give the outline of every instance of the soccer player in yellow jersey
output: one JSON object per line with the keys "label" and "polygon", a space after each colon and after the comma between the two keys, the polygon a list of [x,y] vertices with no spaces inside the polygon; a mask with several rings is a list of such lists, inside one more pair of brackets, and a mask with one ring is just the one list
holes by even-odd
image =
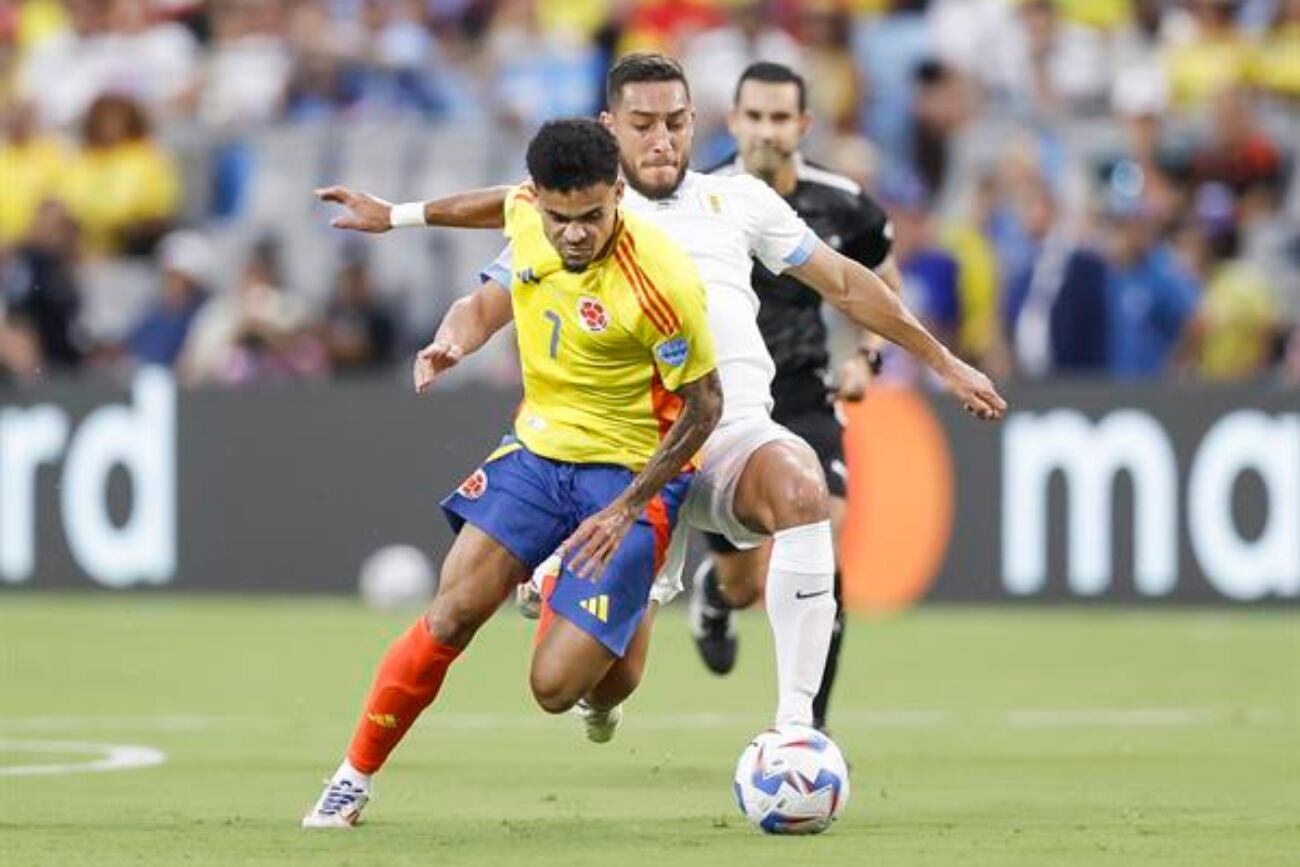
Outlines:
{"label": "soccer player in yellow jersey", "polygon": [[304,827],[351,827],[370,797],[370,781],[421,711],[435,699],[447,669],[504,599],[559,547],[564,551],[563,568],[549,598],[553,617],[534,650],[530,679],[533,695],[545,711],[559,714],[582,702],[613,710],[640,677],[653,611],[647,602],[691,478],[690,461],[716,425],[723,406],[702,281],[691,259],[655,228],[622,210],[618,147],[611,133],[592,120],[564,120],[546,124],[529,145],[527,163],[531,179],[507,197],[505,233],[510,243],[510,269],[453,306],[431,344],[416,357],[414,377],[419,392],[513,318],[523,367],[524,399],[511,436],[441,504],[457,535],[443,566],[439,587],[427,613],[390,647],[380,666],[346,758],[303,823]]}

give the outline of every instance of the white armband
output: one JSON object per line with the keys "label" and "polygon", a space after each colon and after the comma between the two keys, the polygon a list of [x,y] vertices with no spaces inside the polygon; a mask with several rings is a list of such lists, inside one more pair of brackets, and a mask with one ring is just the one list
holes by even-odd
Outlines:
{"label": "white armband", "polygon": [[393,228],[407,228],[426,227],[424,202],[408,202],[392,205],[390,213],[390,223]]}

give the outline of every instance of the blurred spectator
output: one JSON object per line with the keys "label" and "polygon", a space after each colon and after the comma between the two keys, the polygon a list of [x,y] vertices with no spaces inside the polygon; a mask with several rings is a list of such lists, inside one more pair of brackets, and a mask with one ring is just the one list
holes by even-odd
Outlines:
{"label": "blurred spectator", "polygon": [[0,318],[0,368],[20,379],[31,379],[46,369],[69,369],[79,364],[82,354],[75,328],[80,302],[76,273],[77,227],[64,206],[53,200],[46,200],[37,210],[26,241],[8,253],[0,246],[0,296],[4,310]]}
{"label": "blurred spectator", "polygon": [[161,289],[159,298],[128,337],[127,347],[132,357],[142,364],[173,366],[180,353],[195,318],[207,298],[216,263],[210,242],[200,233],[188,229],[170,233],[158,246],[158,259],[161,275]]}
{"label": "blurred spectator", "polygon": [[424,24],[422,0],[365,0],[362,7],[360,39],[357,54],[358,62],[353,72],[357,82],[358,100],[363,109],[388,113],[408,111],[427,116],[436,116],[446,109],[446,101],[441,91],[443,62],[439,45]]}
{"label": "blurred spectator", "polygon": [[82,116],[93,101],[102,91],[109,65],[103,38],[107,31],[107,6],[100,0],[66,0],[69,26],[36,44],[25,58],[19,73],[19,92],[37,105],[43,122],[54,127],[69,128]]}
{"label": "blurred spectator", "polygon": [[99,96],[111,93],[129,95],[149,108],[164,111],[177,107],[192,88],[197,46],[190,32],[181,25],[156,21],[148,0],[67,0],[69,27],[38,44],[29,54],[21,71],[22,92],[36,101],[46,122],[59,127],[71,127]]}
{"label": "blurred spectator", "polygon": [[1271,362],[1280,336],[1278,301],[1275,289],[1265,273],[1248,260],[1239,259],[1239,239],[1235,224],[1235,201],[1232,191],[1226,185],[1215,183],[1201,187],[1197,196],[1194,220],[1186,230],[1192,249],[1192,262],[1205,284],[1205,291],[1189,331],[1189,353],[1203,378],[1214,380],[1244,379],[1256,376]]}
{"label": "blurred spectator", "polygon": [[203,66],[199,114],[206,123],[215,127],[239,126],[268,121],[279,111],[290,76],[292,61],[284,35],[285,19],[289,7],[307,12],[324,11],[320,4],[304,0],[211,0],[212,46]]}
{"label": "blurred spectator", "polygon": [[970,113],[969,94],[966,83],[954,70],[937,61],[925,59],[915,69],[915,98],[912,108],[912,129],[909,153],[909,163],[925,186],[928,194],[937,200],[944,196],[956,156],[957,138]]}
{"label": "blurred spectator", "polygon": [[125,96],[105,95],[95,100],[83,121],[82,148],[68,167],[62,193],[82,229],[85,252],[91,256],[146,253],[165,231],[179,206],[181,193],[178,169],[169,153],[150,137],[149,125],[139,104]]}
{"label": "blurred spectator", "polygon": [[530,0],[503,0],[493,18],[487,39],[487,47],[493,68],[492,94],[502,119],[515,130],[532,131],[545,121],[556,117],[591,115],[601,103],[601,58],[594,46],[581,40],[579,34],[566,30],[544,31],[540,25],[535,3]]}
{"label": "blurred spectator", "polygon": [[1209,140],[1194,154],[1192,167],[1194,180],[1201,183],[1220,182],[1228,184],[1237,194],[1254,185],[1282,186],[1282,154],[1272,138],[1258,126],[1245,88],[1229,86],[1215,96]]}
{"label": "blurred spectator", "polygon": [[5,28],[4,15],[12,16],[9,25],[12,29],[12,37],[21,59],[34,48],[69,28],[68,14],[65,0],[26,0],[18,3],[9,2],[7,10],[0,5],[0,36]]}
{"label": "blurred spectator", "polygon": [[1251,80],[1266,92],[1291,101],[1293,107],[1300,102],[1300,0],[1276,0],[1276,9],[1272,26],[1265,33],[1252,60],[1251,69]]}
{"label": "blurred spectator", "polygon": [[992,65],[1000,66],[1003,79],[998,84],[1010,97],[1017,110],[1030,117],[1051,118],[1068,111],[1077,114],[1096,114],[1102,109],[1109,94],[1111,69],[1105,34],[1095,27],[1070,22],[1063,19],[1057,0],[1025,0],[1017,6],[1017,25],[1003,52],[994,56]]}
{"label": "blurred spectator", "polygon": [[996,253],[987,233],[997,201],[996,177],[992,172],[986,172],[976,185],[964,216],[944,222],[941,234],[942,245],[953,254],[958,266],[958,293],[962,314],[958,340],[958,350],[963,356],[977,361],[981,367],[993,375],[1004,376],[1011,372],[1002,339],[1000,270]]}
{"label": "blurred spectator", "polygon": [[213,299],[201,310],[186,341],[179,367],[183,382],[188,385],[214,385],[236,386],[322,375],[326,370],[326,359],[319,342],[311,336],[310,312],[301,300],[287,291],[281,284],[278,248],[275,242],[264,240],[255,247],[235,290]]}
{"label": "blurred spectator", "polygon": [[1161,375],[1170,367],[1183,340],[1185,328],[1198,302],[1200,287],[1194,276],[1177,260],[1171,247],[1160,238],[1157,225],[1140,197],[1133,190],[1112,188],[1106,199],[1106,239],[1111,267],[1107,284],[1107,306],[1109,313],[1109,354],[1111,374],[1122,379],[1153,378]]}
{"label": "blurred spectator", "polygon": [[694,34],[723,24],[726,18],[716,4],[703,0],[645,0],[641,2],[632,2],[619,49],[620,54],[638,51],[658,51],[678,55],[683,43],[688,42]]}
{"label": "blurred spectator", "polygon": [[798,70],[803,69],[801,48],[794,37],[774,23],[771,0],[745,0],[732,8],[726,22],[695,35],[684,43],[683,64],[692,87],[692,100],[697,116],[696,146],[701,152],[700,162],[710,165],[730,153],[730,139],[725,130],[725,118],[732,105],[736,83],[743,72],[750,64],[760,60],[776,62]]}
{"label": "blurred spectator", "polygon": [[138,100],[155,118],[182,111],[195,88],[199,46],[189,30],[180,24],[159,20],[151,0],[102,0],[105,7],[106,34],[102,37],[108,66],[100,91],[127,94]]}
{"label": "blurred spectator", "polygon": [[1006,102],[1007,72],[1001,61],[1010,54],[1009,43],[1016,38],[1015,6],[1002,0],[932,0],[928,7],[927,18],[935,58],[972,79],[988,91],[994,101]]}
{"label": "blurred spectator", "polygon": [[858,67],[862,72],[865,83],[866,104],[863,116],[867,125],[866,131],[887,150],[897,152],[905,149],[910,132],[914,73],[921,61],[934,55],[931,33],[925,17],[926,0],[890,0],[888,13],[878,17],[859,18],[854,34],[854,49]]}
{"label": "blurred spectator", "polygon": [[1134,0],[1132,19],[1114,35],[1114,77],[1111,93],[1111,107],[1121,114],[1129,116],[1144,116],[1152,114],[1163,114],[1169,103],[1169,84],[1163,56],[1162,42],[1163,8],[1160,0]]}
{"label": "blurred spectator", "polygon": [[1255,184],[1245,189],[1237,200],[1235,227],[1241,242],[1241,257],[1251,263],[1257,272],[1267,275],[1277,291],[1278,315],[1283,328],[1300,328],[1300,224],[1282,211],[1283,191],[1275,185]]}
{"label": "blurred spectator", "polygon": [[26,238],[42,202],[55,196],[71,156],[61,139],[39,131],[35,109],[32,103],[10,98],[0,104],[0,126],[4,135],[0,145],[0,164],[3,168],[4,193],[0,197],[0,248],[17,243]]}
{"label": "blurred spectator", "polygon": [[[347,62],[349,49],[346,31],[331,15],[326,3],[299,0],[292,5],[287,24],[290,52],[281,59],[272,60],[271,44],[259,42],[259,62],[266,64],[285,62],[292,70],[287,79],[277,81],[274,93],[269,86],[261,96],[253,117],[265,116],[276,109],[282,98],[284,116],[293,121],[330,116],[347,109],[359,98],[355,84],[348,76]],[[241,37],[239,41],[250,47],[250,37]]]}
{"label": "blurred spectator", "polygon": [[1108,361],[1107,267],[1100,254],[1080,244],[1073,228],[1060,216],[1055,199],[1045,183],[1037,183],[1023,193],[1016,204],[1019,218],[1031,246],[1030,257],[1008,275],[1004,296],[1005,327],[1019,372],[1034,379],[1055,375],[1104,374]]}
{"label": "blurred spectator", "polygon": [[333,370],[344,373],[371,371],[384,366],[391,361],[395,347],[395,327],[392,317],[374,295],[371,272],[364,247],[349,247],[344,250],[344,261],[336,277],[334,293],[326,312],[322,328],[322,340]]}
{"label": "blurred spectator", "polygon": [[1165,59],[1174,105],[1183,110],[1201,110],[1219,92],[1241,81],[1251,57],[1251,45],[1236,26],[1234,0],[1188,0],[1186,7],[1189,14],[1175,25],[1166,41],[1167,46]]}
{"label": "blurred spectator", "polygon": [[947,345],[955,346],[961,323],[958,264],[954,257],[939,245],[934,225],[929,213],[929,203],[924,185],[908,173],[899,173],[887,179],[881,189],[882,200],[893,222],[895,233],[893,250],[904,279],[904,297],[911,309],[934,334]]}
{"label": "blurred spectator", "polygon": [[800,29],[805,42],[804,61],[807,72],[809,109],[815,117],[823,119],[836,134],[856,134],[860,130],[859,115],[863,95],[862,82],[852,54],[852,17],[843,8],[810,6],[803,10]]}

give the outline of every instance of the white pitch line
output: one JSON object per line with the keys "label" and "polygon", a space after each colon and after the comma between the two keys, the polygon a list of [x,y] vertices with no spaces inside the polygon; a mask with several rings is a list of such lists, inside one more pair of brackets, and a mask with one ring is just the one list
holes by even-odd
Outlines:
{"label": "white pitch line", "polygon": [[0,718],[0,731],[27,732],[106,730],[169,732],[200,731],[231,725],[242,725],[258,721],[255,717],[179,714],[167,715],[91,716],[41,716]]}
{"label": "white pitch line", "polygon": [[100,757],[89,761],[52,764],[37,764],[0,766],[0,776],[29,776],[118,771],[160,765],[166,761],[166,754],[156,748],[145,746],[63,741],[0,740],[0,752],[50,753],[59,754],[83,754]]}
{"label": "white pitch line", "polygon": [[[640,714],[631,709],[628,717],[629,723],[639,729],[668,731],[712,729],[763,725],[768,720],[762,712],[734,713]],[[539,714],[513,714],[497,713],[463,714],[451,713],[441,714],[434,712],[420,722],[423,726],[463,730],[494,729],[543,728],[556,724],[554,718]],[[899,710],[872,712],[847,712],[836,715],[836,724],[871,727],[897,727],[906,728],[935,726],[947,722],[952,715],[946,711]]]}
{"label": "white pitch line", "polygon": [[1009,726],[1020,728],[1083,727],[1102,728],[1176,727],[1211,723],[1227,718],[1223,712],[1201,709],[1173,708],[1146,708],[1142,709],[1101,709],[1015,710],[1007,713],[1006,721]]}

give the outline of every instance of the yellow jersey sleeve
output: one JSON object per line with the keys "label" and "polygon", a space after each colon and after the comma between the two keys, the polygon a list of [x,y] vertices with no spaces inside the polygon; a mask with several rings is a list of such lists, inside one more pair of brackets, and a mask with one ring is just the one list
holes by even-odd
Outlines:
{"label": "yellow jersey sleeve", "polygon": [[536,192],[530,181],[512,187],[507,194],[504,209],[505,224],[503,234],[512,240],[522,232],[540,224],[540,216],[536,209]]}

